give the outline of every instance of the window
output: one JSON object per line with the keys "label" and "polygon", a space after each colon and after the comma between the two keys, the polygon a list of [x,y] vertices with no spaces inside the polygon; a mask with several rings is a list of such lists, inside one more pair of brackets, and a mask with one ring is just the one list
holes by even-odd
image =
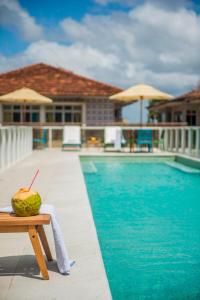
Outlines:
{"label": "window", "polygon": [[56,112],[55,115],[55,122],[62,122],[62,112]]}
{"label": "window", "polygon": [[72,122],[72,114],[69,112],[65,112],[65,122]]}
{"label": "window", "polygon": [[46,112],[46,122],[54,122],[53,113],[54,112]]}
{"label": "window", "polygon": [[13,122],[20,122],[21,120],[21,116],[20,112],[13,112]]}
{"label": "window", "polygon": [[74,117],[73,122],[76,123],[81,123],[81,113],[79,112],[75,112],[73,116]]}
{"label": "window", "polygon": [[18,105],[3,105],[3,120],[6,124],[7,121],[8,123],[11,122],[15,122],[17,123],[21,121],[21,113],[20,106]]}
{"label": "window", "polygon": [[46,122],[52,123],[56,122],[57,123],[81,123],[82,121],[82,106],[80,105],[57,105],[55,106],[50,106],[46,107]]}
{"label": "window", "polygon": [[187,123],[189,126],[193,126],[196,125],[196,111],[194,110],[189,110],[187,111],[187,115],[186,117]]}
{"label": "window", "polygon": [[3,115],[3,121],[6,122],[12,122],[12,116],[11,112],[7,111],[5,111]]}
{"label": "window", "polygon": [[177,122],[182,122],[183,120],[183,115],[181,111],[178,111],[174,112],[174,121]]}
{"label": "window", "polygon": [[3,120],[5,123],[12,122],[16,123],[23,122],[39,122],[40,118],[40,108],[37,104],[37,106],[32,105],[28,106],[12,105],[4,105],[3,108]]}

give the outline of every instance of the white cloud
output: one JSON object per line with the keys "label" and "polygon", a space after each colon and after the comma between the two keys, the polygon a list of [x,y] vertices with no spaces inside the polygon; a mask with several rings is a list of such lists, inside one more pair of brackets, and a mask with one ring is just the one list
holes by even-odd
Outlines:
{"label": "white cloud", "polygon": [[[105,72],[115,70],[115,67],[118,63],[118,59],[115,55],[111,54],[104,54],[96,49],[76,43],[70,46],[61,45],[55,42],[43,41],[42,40],[37,42],[32,43],[24,52],[9,58],[3,57],[5,56],[0,56],[0,61],[1,71],[8,70],[15,67],[37,62],[42,62],[56,66],[61,67],[75,71],[84,75],[91,76],[94,70],[101,69]],[[92,75],[95,77],[96,74]]]}
{"label": "white cloud", "polygon": [[76,21],[71,18],[66,18],[60,23],[60,27],[64,35],[63,44],[43,40],[34,42],[23,52],[15,56],[8,58],[0,55],[0,67],[2,71],[31,63],[44,61],[43,62],[63,67],[99,80],[123,87],[127,87],[142,82],[153,85],[167,92],[174,94],[180,94],[190,89],[199,82],[199,78],[200,62],[199,58],[200,48],[200,16],[193,11],[180,6],[175,11],[166,9],[162,6],[147,3],[138,6],[132,9],[128,12],[115,12],[109,15],[87,15],[80,21]]}
{"label": "white cloud", "polygon": [[19,32],[23,39],[30,41],[36,40],[42,37],[43,33],[43,31],[42,27],[37,24],[36,23],[33,17],[32,17],[22,8],[17,0],[0,0],[0,25],[3,26],[8,27],[15,31]]}
{"label": "white cloud", "polygon": [[88,15],[80,22],[67,18],[61,22],[61,26],[65,32],[66,38],[73,43],[78,42],[84,46],[88,45],[93,48],[106,53],[111,53],[117,57],[119,61],[115,66],[114,72],[103,74],[96,69],[96,76],[105,78],[109,81],[123,86],[127,86],[142,81],[146,81],[153,84],[158,85],[162,88],[178,93],[185,89],[189,88],[198,81],[200,64],[199,56],[200,48],[200,17],[193,11],[182,8],[172,11],[147,3],[131,10],[129,13],[116,13],[106,16],[94,16]]}

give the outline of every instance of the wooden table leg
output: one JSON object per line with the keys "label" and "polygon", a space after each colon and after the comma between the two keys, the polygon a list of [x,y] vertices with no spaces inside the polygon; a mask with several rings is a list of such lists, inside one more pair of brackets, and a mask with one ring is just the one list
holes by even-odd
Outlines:
{"label": "wooden table leg", "polygon": [[53,260],[50,249],[46,235],[44,229],[42,225],[38,225],[37,228],[38,233],[43,247],[48,261],[52,261]]}
{"label": "wooden table leg", "polygon": [[41,272],[44,279],[48,280],[49,278],[49,277],[45,261],[45,259],[44,259],[41,247],[37,232],[36,227],[34,225],[30,225],[29,227],[28,225],[28,231],[31,242],[36,256],[37,262],[39,266]]}

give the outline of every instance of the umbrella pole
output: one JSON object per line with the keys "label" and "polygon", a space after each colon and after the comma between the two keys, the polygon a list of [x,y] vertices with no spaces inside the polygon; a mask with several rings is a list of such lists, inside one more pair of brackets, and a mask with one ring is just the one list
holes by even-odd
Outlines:
{"label": "umbrella pole", "polygon": [[140,100],[140,125],[142,128],[143,122],[143,98],[141,95]]}

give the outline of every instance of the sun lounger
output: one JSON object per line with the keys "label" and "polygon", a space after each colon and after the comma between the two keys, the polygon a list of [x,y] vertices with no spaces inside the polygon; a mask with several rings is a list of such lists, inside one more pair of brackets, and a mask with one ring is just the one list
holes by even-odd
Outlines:
{"label": "sun lounger", "polygon": [[67,150],[72,149],[76,149],[76,150],[80,149],[81,145],[81,136],[80,127],[78,126],[65,126],[64,128],[63,135],[62,150],[66,149]]}
{"label": "sun lounger", "polygon": [[105,128],[104,145],[104,150],[106,150],[106,148],[110,147],[114,148],[115,151],[121,151],[121,146],[125,144],[125,141],[123,137],[121,128],[119,127],[107,127]]}

